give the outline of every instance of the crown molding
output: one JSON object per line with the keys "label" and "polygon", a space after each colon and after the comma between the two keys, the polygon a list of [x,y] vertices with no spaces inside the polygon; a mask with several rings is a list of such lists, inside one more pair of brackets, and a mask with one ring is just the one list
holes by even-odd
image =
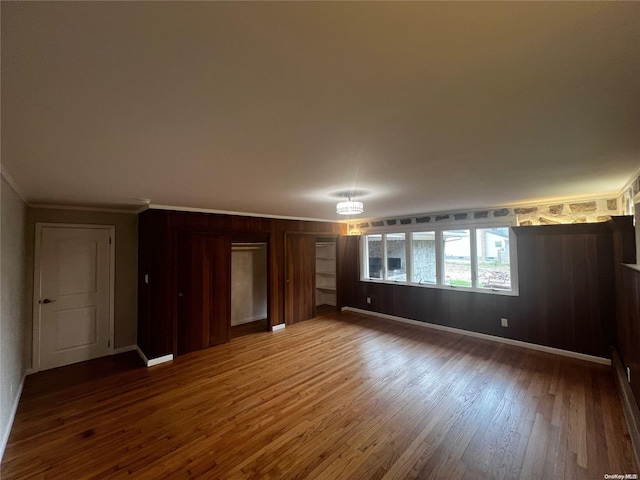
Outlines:
{"label": "crown molding", "polygon": [[259,213],[244,212],[220,210],[203,208],[186,207],[166,205],[149,204],[150,209],[179,211],[201,213],[209,213],[229,215],[234,215],[252,217],[267,218],[289,220],[307,221],[331,223],[344,223],[345,221],[314,218],[301,217],[297,217],[278,215],[274,215]]}
{"label": "crown molding", "polygon": [[13,178],[3,165],[0,165],[1,176],[4,178],[14,191],[25,204],[29,205],[29,203],[26,198],[26,197],[18,186]]}
{"label": "crown molding", "polygon": [[90,207],[72,206],[66,205],[44,204],[33,204],[28,204],[30,208],[48,209],[63,210],[80,211],[99,212],[105,213],[132,214],[138,214],[147,209],[146,205],[142,208],[138,208],[134,210],[126,209],[109,208],[95,207]]}

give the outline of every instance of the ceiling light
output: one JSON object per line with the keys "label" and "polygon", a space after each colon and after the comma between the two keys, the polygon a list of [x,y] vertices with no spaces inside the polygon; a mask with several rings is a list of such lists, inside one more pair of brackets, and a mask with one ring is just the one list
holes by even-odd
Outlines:
{"label": "ceiling light", "polygon": [[363,213],[363,203],[359,201],[352,201],[349,196],[347,201],[338,202],[336,206],[336,213],[343,215],[354,215]]}

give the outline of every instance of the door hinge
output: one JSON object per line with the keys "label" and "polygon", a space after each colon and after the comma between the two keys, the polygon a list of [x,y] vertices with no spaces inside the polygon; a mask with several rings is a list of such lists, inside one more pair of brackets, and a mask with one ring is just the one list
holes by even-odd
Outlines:
{"label": "door hinge", "polygon": [[112,238],[110,235],[109,240],[109,245],[113,244],[112,243]]}
{"label": "door hinge", "polygon": [[109,338],[108,343],[108,348],[112,347],[111,346],[111,341]]}

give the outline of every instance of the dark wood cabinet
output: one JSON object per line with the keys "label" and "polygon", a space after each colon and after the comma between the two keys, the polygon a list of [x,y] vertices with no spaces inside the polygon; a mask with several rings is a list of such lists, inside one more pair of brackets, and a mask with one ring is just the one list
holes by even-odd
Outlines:
{"label": "dark wood cabinet", "polygon": [[[285,299],[297,308],[308,309],[309,304],[313,305],[313,286],[308,297],[308,261],[293,262],[287,267],[285,260],[285,239],[299,234],[309,240],[301,240],[294,247],[302,253],[308,241],[311,255],[310,263],[315,261],[315,237],[320,236],[339,236],[345,233],[345,224],[289,220],[149,209],[139,215],[139,259],[138,346],[148,359],[181,354],[229,341],[231,297],[231,241],[267,243],[268,258],[267,267],[267,298],[268,322],[271,327],[285,322]],[[286,294],[286,278],[294,278],[290,295]],[[313,268],[310,274],[313,283]]]}

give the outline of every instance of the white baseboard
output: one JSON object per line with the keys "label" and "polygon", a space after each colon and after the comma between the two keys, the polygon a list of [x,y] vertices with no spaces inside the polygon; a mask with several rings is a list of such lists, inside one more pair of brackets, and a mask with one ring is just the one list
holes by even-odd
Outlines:
{"label": "white baseboard", "polygon": [[147,367],[153,366],[173,360],[173,354],[169,354],[164,356],[151,359],[148,359],[141,349],[136,345],[135,349],[144,362]]}
{"label": "white baseboard", "polygon": [[173,354],[169,354],[164,356],[151,359],[147,361],[147,367],[151,367],[162,363],[168,362],[173,360],[174,358]]}
{"label": "white baseboard", "polygon": [[2,432],[2,436],[0,438],[0,462],[1,462],[5,451],[17,411],[26,376],[27,376],[26,370],[23,375],[20,383],[18,387],[14,401],[8,421],[6,431]]}
{"label": "white baseboard", "polygon": [[275,325],[272,327],[272,331],[276,331],[280,330],[285,329],[286,325],[283,323],[281,324]]}
{"label": "white baseboard", "polygon": [[143,361],[146,366],[148,366],[148,363],[149,361],[146,356],[138,346],[136,344],[136,350],[139,355]]}
{"label": "white baseboard", "polygon": [[610,359],[574,352],[512,339],[486,334],[434,324],[405,318],[386,314],[379,313],[352,307],[342,307],[342,311],[350,311],[367,315],[432,329],[478,338],[539,351],[563,356],[592,362],[605,365],[611,365]]}

